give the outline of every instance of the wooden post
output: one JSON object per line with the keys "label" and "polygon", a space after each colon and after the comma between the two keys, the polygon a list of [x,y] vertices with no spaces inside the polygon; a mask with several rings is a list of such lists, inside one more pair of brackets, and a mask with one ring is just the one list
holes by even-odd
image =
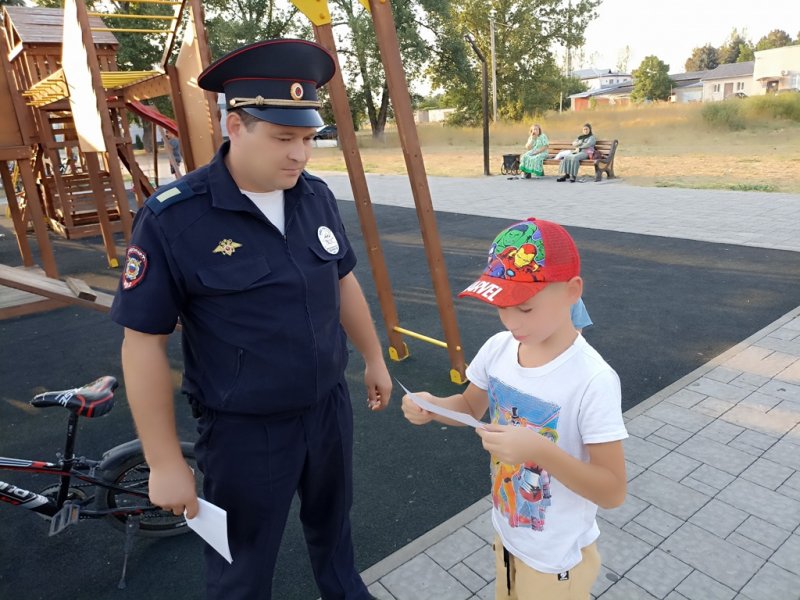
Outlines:
{"label": "wooden post", "polygon": [[332,54],[337,64],[336,73],[327,85],[336,121],[339,142],[342,148],[353,193],[372,275],[374,281],[389,342],[389,355],[394,360],[402,360],[408,356],[408,350],[401,334],[395,330],[399,322],[391,284],[386,265],[356,137],[346,90],[338,61],[338,57],[331,25],[329,23],[314,27],[316,40]]}
{"label": "wooden post", "polygon": [[453,305],[453,301],[430,195],[425,168],[415,124],[392,12],[390,0],[369,0],[377,40],[384,68],[404,156],[410,180],[423,240],[451,365],[451,380],[458,383],[465,383],[465,362]]}
{"label": "wooden post", "polygon": [[25,267],[31,267],[35,265],[29,242],[27,238],[27,227],[18,203],[16,190],[8,167],[8,163],[4,160],[0,160],[0,176],[6,196],[6,200],[15,230],[19,250]]}
{"label": "wooden post", "polygon": [[19,161],[20,171],[24,188],[29,195],[27,199],[27,206],[30,211],[39,248],[39,253],[45,273],[50,277],[58,277],[58,272],[42,209],[32,168],[29,159]]}
{"label": "wooden post", "polygon": [[[124,163],[132,178],[136,201],[139,208],[143,205],[145,201],[152,193],[149,183],[143,175],[136,161],[133,144],[131,139],[128,120],[126,111],[122,106],[116,110],[122,126],[122,131],[123,145],[119,149],[119,154],[120,158]],[[147,187],[144,186],[146,181]]]}
{"label": "wooden post", "polygon": [[[189,3],[197,41],[201,64],[204,69],[208,67],[211,63],[211,54],[206,34],[204,12],[202,0],[189,0]],[[217,101],[217,94],[206,90],[205,94],[209,109],[212,138],[214,148],[219,148],[222,143],[222,135],[220,121],[221,116]]]}
{"label": "wooden post", "polygon": [[186,117],[186,112],[178,79],[179,75],[176,67],[171,64],[167,64],[166,69],[170,87],[172,104],[174,109],[179,131],[178,139],[186,170],[187,173],[196,169],[198,165],[195,164],[192,148],[187,138],[190,130]]}
{"label": "wooden post", "polygon": [[[96,98],[96,106],[84,108],[88,110],[96,109],[99,113],[102,132],[105,143],[105,151],[108,161],[108,170],[111,182],[111,187],[117,199],[118,210],[124,238],[127,243],[130,239],[132,224],[130,206],[120,167],[116,142],[112,128],[109,109],[101,79],[98,60],[86,7],[82,0],[75,0],[77,9],[77,20],[80,27],[92,84]],[[107,213],[100,218],[101,227],[109,221]],[[109,257],[109,264],[116,261],[116,255]],[[103,213],[107,212],[103,203]],[[101,209],[98,203],[98,211]]]}
{"label": "wooden post", "polygon": [[158,158],[157,137],[157,127],[154,122],[151,125],[151,134],[153,153],[154,175],[155,187],[158,188],[159,186]]}
{"label": "wooden post", "polygon": [[[102,237],[106,251],[106,254],[109,267],[114,268],[119,266],[113,234],[107,209],[104,185],[102,182],[98,157],[98,154],[94,152],[85,152],[85,158],[100,225]],[[124,210],[121,205],[120,211]]]}

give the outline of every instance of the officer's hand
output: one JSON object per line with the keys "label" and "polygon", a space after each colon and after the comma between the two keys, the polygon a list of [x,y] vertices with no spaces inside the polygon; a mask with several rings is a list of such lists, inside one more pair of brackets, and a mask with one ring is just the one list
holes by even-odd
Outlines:
{"label": "officer's hand", "polygon": [[367,390],[368,398],[368,405],[371,410],[377,411],[385,409],[389,404],[392,388],[392,380],[385,363],[382,357],[366,363],[364,379]]}
{"label": "officer's hand", "polygon": [[[412,400],[408,395],[404,395],[402,399],[402,410],[405,418],[411,423],[417,425],[422,425],[428,423],[433,420],[433,413],[423,409]],[[415,395],[430,402],[434,402],[433,396],[426,392],[415,392]]]}
{"label": "officer's hand", "polygon": [[185,461],[180,460],[175,463],[170,463],[156,467],[151,466],[149,480],[149,498],[152,503],[177,515],[182,515],[185,510],[187,518],[194,518],[198,511],[198,503],[194,473]]}

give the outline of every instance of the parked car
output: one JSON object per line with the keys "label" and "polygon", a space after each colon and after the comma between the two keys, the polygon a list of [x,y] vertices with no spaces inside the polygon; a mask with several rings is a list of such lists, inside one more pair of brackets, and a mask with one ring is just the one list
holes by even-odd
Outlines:
{"label": "parked car", "polygon": [[326,139],[331,140],[336,140],[338,136],[337,128],[335,124],[328,124],[330,125],[325,125],[319,128],[314,136],[314,140]]}

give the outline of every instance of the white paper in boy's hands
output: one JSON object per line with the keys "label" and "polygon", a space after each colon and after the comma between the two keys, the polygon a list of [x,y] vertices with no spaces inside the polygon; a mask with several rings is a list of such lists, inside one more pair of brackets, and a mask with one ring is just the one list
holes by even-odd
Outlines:
{"label": "white paper in boy's hands", "polygon": [[412,393],[398,380],[397,382],[407,395],[421,408],[428,411],[475,428],[483,428],[486,424],[465,413],[459,412],[444,408],[427,401]]}
{"label": "white paper in boy's hands", "polygon": [[187,525],[202,538],[224,558],[230,563],[233,563],[229,548],[227,530],[227,511],[201,498],[198,498],[198,512],[193,519],[186,518]]}

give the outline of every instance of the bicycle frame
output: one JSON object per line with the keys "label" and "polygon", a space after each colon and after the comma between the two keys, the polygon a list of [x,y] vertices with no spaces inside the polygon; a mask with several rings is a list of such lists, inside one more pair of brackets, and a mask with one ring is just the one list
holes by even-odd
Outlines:
{"label": "bicycle frame", "polygon": [[[112,483],[94,476],[95,470],[101,462],[75,457],[74,452],[77,430],[78,416],[73,413],[69,418],[63,458],[57,463],[43,461],[25,460],[7,457],[0,457],[0,470],[45,474],[61,477],[56,500],[0,480],[0,502],[22,507],[47,517],[52,517],[58,513],[67,502],[71,481],[75,478],[98,487],[119,491],[148,500],[148,493],[141,492]],[[106,516],[112,512],[116,514],[135,514],[154,509],[150,506],[132,506],[109,511],[92,510],[81,507],[81,515],[86,518],[97,518]]]}

